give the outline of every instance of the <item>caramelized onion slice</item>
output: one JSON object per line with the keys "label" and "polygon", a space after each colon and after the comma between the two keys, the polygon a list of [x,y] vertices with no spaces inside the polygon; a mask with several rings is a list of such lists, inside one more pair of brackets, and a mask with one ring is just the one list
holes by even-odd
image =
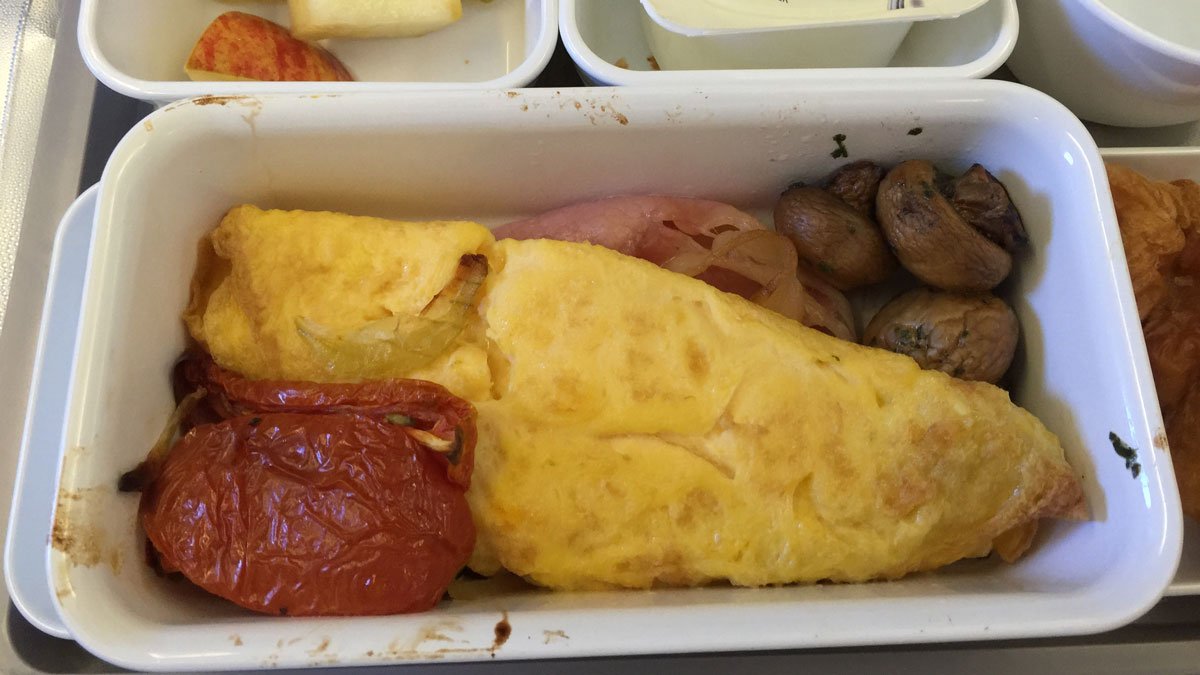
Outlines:
{"label": "caramelized onion slice", "polygon": [[393,316],[368,323],[347,333],[339,334],[305,317],[297,318],[297,330],[317,356],[324,362],[327,371],[336,372],[342,377],[359,379],[383,372],[393,375],[410,372],[431,362],[448,349],[465,327],[468,314],[488,271],[487,259],[484,255],[470,254],[461,257],[454,277],[417,316]]}
{"label": "caramelized onion slice", "polygon": [[806,292],[803,311],[803,323],[838,338],[857,343],[857,337],[853,312],[850,302],[842,292],[805,267],[801,265],[796,272]]}
{"label": "caramelized onion slice", "polygon": [[201,387],[182,399],[168,420],[155,443],[145,458],[133,469],[123,474],[118,480],[118,490],[124,492],[135,492],[141,490],[156,480],[179,432],[179,429],[195,408],[207,395],[207,390]]}
{"label": "caramelized onion slice", "polygon": [[715,235],[710,250],[697,248],[684,251],[664,263],[664,268],[695,277],[714,267],[729,270],[761,285],[761,289],[749,299],[780,314],[810,325],[804,308],[810,302],[802,285],[796,275],[798,260],[794,245],[786,238],[770,230],[759,229],[755,230],[726,230]]}

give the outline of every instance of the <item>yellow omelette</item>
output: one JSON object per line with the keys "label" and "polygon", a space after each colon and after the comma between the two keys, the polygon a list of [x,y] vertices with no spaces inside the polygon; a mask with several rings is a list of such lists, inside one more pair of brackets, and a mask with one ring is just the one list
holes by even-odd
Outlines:
{"label": "yellow omelette", "polygon": [[1056,437],[999,388],[920,369],[911,358],[838,340],[687,276],[593,245],[543,240],[494,240],[487,228],[467,222],[407,223],[326,213],[267,211],[244,205],[232,210],[204,244],[186,320],[191,333],[221,365],[251,377],[332,381],[347,380],[296,326],[310,320],[332,331],[349,331],[373,321],[419,314],[454,276],[463,254],[484,254],[490,270],[461,333],[446,352],[411,372],[371,372],[372,378],[413,377],[439,382],[478,407],[480,436],[470,501],[479,533],[472,567],[486,575],[503,568],[544,586],[562,589],[695,585],[724,580],[739,586],[894,578],[997,550],[1008,559],[1023,553],[1041,517],[1085,517],[1084,495]]}

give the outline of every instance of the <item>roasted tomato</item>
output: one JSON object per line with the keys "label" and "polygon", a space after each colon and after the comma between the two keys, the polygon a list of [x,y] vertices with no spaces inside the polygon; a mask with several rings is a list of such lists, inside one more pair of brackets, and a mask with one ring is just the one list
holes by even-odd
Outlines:
{"label": "roasted tomato", "polygon": [[423,611],[433,607],[473,552],[475,532],[465,494],[471,472],[475,435],[473,407],[432,383],[402,380],[350,385],[247,381],[201,358],[187,358],[181,364],[177,381],[198,387],[184,401],[175,423],[186,417],[188,407],[203,411],[208,420],[195,426],[167,450],[158,449],[122,480],[123,487],[142,489],[139,519],[163,572],[179,572],[201,588],[251,610],[278,615],[376,615]]}
{"label": "roasted tomato", "polygon": [[189,353],[178,362],[174,376],[177,399],[202,388],[207,392],[202,409],[191,419],[201,422],[225,419],[244,414],[281,412],[300,413],[323,413],[350,412],[369,417],[385,419],[431,433],[435,438],[426,438],[446,461],[451,480],[467,489],[473,468],[473,449],[476,442],[475,409],[469,402],[455,396],[438,384],[420,380],[390,380],[345,384],[322,384],[289,381],[249,380],[216,365],[207,354]]}

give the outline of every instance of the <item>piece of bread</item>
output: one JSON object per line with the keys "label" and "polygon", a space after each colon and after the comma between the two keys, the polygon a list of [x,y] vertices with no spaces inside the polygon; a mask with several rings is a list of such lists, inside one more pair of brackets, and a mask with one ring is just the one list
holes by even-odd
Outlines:
{"label": "piece of bread", "polygon": [[446,27],[460,19],[462,13],[461,0],[289,0],[292,33],[298,37],[311,40],[329,38],[415,37]]}

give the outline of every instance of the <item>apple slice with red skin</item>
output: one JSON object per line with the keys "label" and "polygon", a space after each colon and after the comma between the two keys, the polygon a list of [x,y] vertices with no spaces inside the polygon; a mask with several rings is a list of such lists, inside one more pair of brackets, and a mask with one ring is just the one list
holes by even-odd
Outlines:
{"label": "apple slice with red skin", "polygon": [[238,11],[231,11],[218,16],[201,35],[186,63],[185,69],[190,79],[198,81],[354,81],[347,68],[332,54],[320,46],[295,38],[283,27],[264,18]]}

